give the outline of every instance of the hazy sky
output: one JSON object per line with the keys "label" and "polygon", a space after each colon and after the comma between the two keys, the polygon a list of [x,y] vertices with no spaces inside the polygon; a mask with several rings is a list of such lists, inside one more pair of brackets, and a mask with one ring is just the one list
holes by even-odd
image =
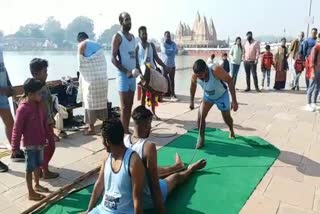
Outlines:
{"label": "hazy sky", "polygon": [[[98,34],[115,23],[118,23],[118,16],[120,12],[125,11],[131,13],[133,26],[132,31],[137,36],[137,28],[141,25],[147,25],[149,36],[157,39],[161,38],[165,30],[176,31],[176,27],[180,20],[190,24],[192,28],[197,10],[202,15],[213,18],[219,40],[229,37],[233,38],[238,35],[243,36],[248,30],[252,30],[255,35],[283,35],[284,27],[286,30],[286,35],[297,35],[299,31],[306,30],[306,18],[308,10],[309,0],[191,0],[187,1],[181,0],[119,0],[115,1],[109,0],[30,0],[0,0],[0,28],[7,34],[15,32],[20,26],[29,23],[43,23],[48,16],[53,16],[60,21],[64,27],[77,16],[82,15],[91,17],[95,23],[95,30]],[[313,26],[320,28],[320,13],[316,13],[316,8],[320,8],[320,0],[313,0],[313,13],[315,20]]]}

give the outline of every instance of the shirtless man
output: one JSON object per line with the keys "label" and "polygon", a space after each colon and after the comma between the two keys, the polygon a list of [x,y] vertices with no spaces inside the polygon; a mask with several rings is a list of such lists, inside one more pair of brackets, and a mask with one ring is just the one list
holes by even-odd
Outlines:
{"label": "shirtless man", "polygon": [[[221,112],[224,120],[230,130],[230,138],[235,138],[235,135],[233,127],[233,120],[230,113],[230,106],[233,111],[238,111],[238,106],[235,89],[232,79],[228,73],[220,66],[216,66],[212,65],[208,66],[201,58],[194,63],[193,68],[193,74],[191,79],[190,96],[190,109],[193,110],[194,108],[194,98],[196,90],[197,83],[203,88],[204,94],[198,115],[198,128],[200,128],[200,135],[199,140],[197,144],[197,149],[198,149],[204,146],[205,138],[205,131],[206,123],[205,121],[209,111],[215,103]],[[232,99],[231,106],[229,97],[228,88],[231,94]],[[228,87],[224,84],[227,83]]]}
{"label": "shirtless man", "polygon": [[[124,141],[126,146],[137,152],[143,161],[146,170],[147,182],[149,179],[149,183],[145,182],[143,192],[143,205],[144,209],[156,208],[158,213],[165,213],[164,203],[168,195],[179,185],[185,182],[190,177],[192,173],[205,167],[207,162],[203,159],[198,161],[190,165],[183,171],[180,169],[184,167],[178,155],[175,166],[163,168],[157,166],[157,154],[156,145],[147,141],[151,130],[152,114],[145,106],[139,106],[132,112],[132,117],[134,121],[134,132],[132,136],[128,135],[126,136]],[[158,179],[161,175],[166,178],[162,179]]]}
{"label": "shirtless man", "polygon": [[118,74],[117,78],[118,82],[118,91],[120,96],[121,116],[121,121],[124,127],[125,134],[129,134],[129,125],[134,96],[136,88],[136,78],[133,77],[133,71],[136,67],[136,61],[135,48],[136,46],[135,41],[135,37],[129,32],[131,29],[131,18],[129,14],[124,12],[119,15],[119,21],[121,25],[121,31],[117,32],[114,37],[112,43],[112,62],[118,69]]}
{"label": "shirtless man", "polygon": [[[102,126],[102,130],[103,144],[107,152],[106,159],[103,161],[98,179],[95,184],[88,208],[86,213],[93,214],[107,214],[118,213],[139,214],[143,214],[142,199],[142,195],[144,176],[144,167],[142,162],[138,155],[130,149],[126,148],[123,142],[124,130],[120,120],[116,119],[110,119],[112,120],[105,121]],[[95,206],[97,202],[103,193],[102,203],[96,207]]]}

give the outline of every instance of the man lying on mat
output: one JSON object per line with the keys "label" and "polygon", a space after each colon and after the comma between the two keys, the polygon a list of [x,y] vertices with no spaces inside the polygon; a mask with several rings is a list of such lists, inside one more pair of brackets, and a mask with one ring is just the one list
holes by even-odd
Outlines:
{"label": "man lying on mat", "polygon": [[[185,168],[178,155],[176,155],[176,165],[169,167],[159,167],[157,164],[157,152],[155,144],[147,142],[151,129],[151,125],[153,114],[143,106],[139,106],[132,112],[132,117],[134,121],[134,130],[133,135],[126,135],[124,141],[125,145],[139,154],[140,158],[141,158],[146,169],[146,176],[143,191],[143,209],[157,208],[156,209],[158,213],[165,213],[164,202],[169,194],[180,184],[184,183],[190,176],[192,173],[205,167],[207,162],[204,159],[192,164]],[[160,176],[166,178],[162,179],[159,179]]]}
{"label": "man lying on mat", "polygon": [[[144,178],[144,167],[142,162],[137,153],[126,147],[123,142],[124,130],[121,121],[117,119],[113,119],[104,122],[102,126],[102,130],[103,144],[107,151],[106,159],[103,162],[98,179],[95,184],[87,212],[85,213],[96,214],[109,214],[113,213],[139,214],[143,213],[142,202],[142,194]],[[104,190],[102,203],[95,208],[94,207],[102,194]]]}
{"label": "man lying on mat", "polygon": [[[229,128],[230,130],[230,138],[235,138],[235,135],[233,127],[233,120],[230,114],[230,106],[233,111],[238,111],[238,106],[235,89],[232,79],[228,73],[220,66],[216,66],[212,65],[208,66],[204,60],[200,59],[194,63],[193,68],[193,74],[191,79],[190,96],[190,109],[193,110],[194,108],[194,98],[196,90],[197,83],[201,86],[204,91],[202,101],[198,115],[198,127],[200,130],[200,136],[197,143],[197,149],[198,149],[204,146],[205,138],[205,130],[206,124],[205,120],[209,111],[215,103],[220,111],[221,111],[223,119]],[[229,97],[228,88],[231,94],[232,99],[231,106]],[[224,84],[227,83],[228,87]]]}

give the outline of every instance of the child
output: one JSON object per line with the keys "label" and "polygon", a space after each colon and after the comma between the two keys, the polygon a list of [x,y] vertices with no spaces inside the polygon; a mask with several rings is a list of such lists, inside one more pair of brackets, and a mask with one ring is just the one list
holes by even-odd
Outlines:
{"label": "child", "polygon": [[45,109],[47,117],[48,127],[49,133],[47,137],[48,143],[48,144],[44,149],[44,159],[42,169],[40,176],[42,175],[44,179],[53,179],[59,177],[59,173],[50,172],[48,168],[49,163],[54,153],[55,149],[55,137],[53,129],[54,125],[53,104],[51,93],[47,85],[46,84],[47,74],[47,70],[48,64],[47,60],[42,59],[38,58],[35,58],[31,60],[30,65],[30,70],[33,77],[43,83],[43,87],[41,88],[40,93]]}
{"label": "child", "polygon": [[265,50],[266,48],[266,52],[262,55],[261,66],[261,70],[263,75],[262,82],[262,89],[264,89],[264,85],[266,74],[267,76],[267,90],[271,89],[270,88],[270,78],[271,68],[274,63],[273,62],[273,55],[270,51],[270,45],[266,45]]}
{"label": "child", "polygon": [[220,64],[224,69],[227,73],[230,73],[230,64],[228,60],[228,54],[226,53],[224,53],[222,57],[222,60]]}
{"label": "child", "polygon": [[305,67],[305,63],[303,57],[303,55],[299,54],[299,55],[294,64],[294,68],[296,73],[295,79],[293,84],[294,84],[292,88],[290,89],[295,90],[299,91],[299,79]]}
{"label": "child", "polygon": [[[33,78],[28,78],[24,84],[24,96],[20,103],[16,113],[16,118],[12,134],[12,154],[19,152],[20,145],[20,141],[23,135],[23,147],[25,148],[26,166],[26,179],[29,196],[29,200],[33,200],[37,201],[42,200],[45,196],[34,191],[41,192],[49,192],[49,190],[39,184],[40,170],[43,160],[43,152],[45,145],[48,132],[47,117],[45,110],[41,102],[40,90],[45,85],[40,81]],[[34,189],[32,183],[32,172],[34,175],[34,180],[35,184]]]}

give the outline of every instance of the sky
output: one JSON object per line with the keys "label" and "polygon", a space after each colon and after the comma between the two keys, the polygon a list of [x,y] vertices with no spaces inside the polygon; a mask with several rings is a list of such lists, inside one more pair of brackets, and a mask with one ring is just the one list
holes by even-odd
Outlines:
{"label": "sky", "polygon": [[[244,37],[246,32],[250,30],[256,35],[273,35],[280,36],[284,35],[284,29],[286,29],[285,36],[297,36],[299,31],[306,31],[306,18],[308,14],[309,0],[191,0],[187,1],[181,0],[119,0],[115,1],[107,0],[26,0],[0,0],[0,29],[6,34],[13,33],[18,30],[20,26],[30,23],[35,23],[39,24],[44,23],[48,16],[53,16],[62,23],[62,27],[66,27],[75,17],[82,15],[87,16],[93,19],[95,24],[95,31],[98,35],[112,25],[118,23],[118,17],[121,12],[125,11],[129,12],[132,18],[132,33],[137,35],[137,30],[139,26],[143,25],[147,26],[149,37],[158,39],[162,38],[164,31],[168,30],[175,33],[177,26],[181,20],[192,26],[198,10],[201,16],[206,15],[208,19],[212,16],[216,29],[218,39],[234,38],[238,35]],[[320,8],[320,0],[313,0],[312,14],[314,17],[314,23],[310,26],[320,28],[320,13],[316,13],[316,8]]]}

